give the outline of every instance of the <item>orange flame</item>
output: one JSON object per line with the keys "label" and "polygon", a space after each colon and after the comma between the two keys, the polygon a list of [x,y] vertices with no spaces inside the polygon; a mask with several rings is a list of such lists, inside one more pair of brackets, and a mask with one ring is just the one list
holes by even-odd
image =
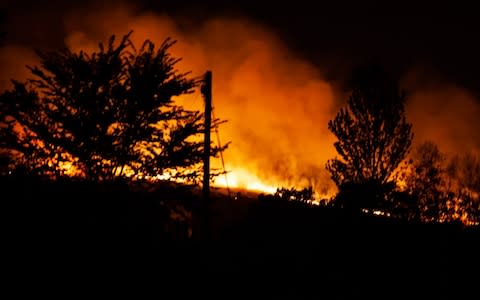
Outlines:
{"label": "orange flame", "polygon": [[264,182],[256,176],[243,169],[238,169],[229,173],[224,176],[220,176],[216,178],[213,184],[214,186],[225,187],[243,188],[244,189],[266,193],[271,194],[275,193],[278,186],[272,185]]}

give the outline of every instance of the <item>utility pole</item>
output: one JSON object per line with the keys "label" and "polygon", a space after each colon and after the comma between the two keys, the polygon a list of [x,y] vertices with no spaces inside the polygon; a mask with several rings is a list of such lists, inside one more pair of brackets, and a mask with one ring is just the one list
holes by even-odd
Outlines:
{"label": "utility pole", "polygon": [[211,131],[211,123],[212,101],[212,71],[207,71],[205,75],[204,81],[201,90],[205,100],[205,113],[204,144],[203,170],[203,197],[205,202],[209,202],[210,186],[210,157],[211,151],[210,147],[211,139],[210,135]]}
{"label": "utility pole", "polygon": [[211,150],[210,146],[211,138],[211,126],[212,104],[212,72],[207,70],[201,88],[201,92],[205,99],[204,126],[204,142],[203,165],[203,178],[202,195],[203,193],[202,213],[199,238],[204,241],[209,241],[211,234],[211,216],[210,211],[211,207],[210,196],[210,158]]}

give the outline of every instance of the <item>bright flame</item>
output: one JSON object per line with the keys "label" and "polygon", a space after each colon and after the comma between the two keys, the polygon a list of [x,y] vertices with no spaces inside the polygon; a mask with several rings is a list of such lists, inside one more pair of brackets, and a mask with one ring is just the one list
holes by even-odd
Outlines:
{"label": "bright flame", "polygon": [[69,161],[62,161],[61,163],[60,161],[59,168],[61,172],[63,172],[64,175],[69,176],[79,176],[81,173],[81,171],[73,165],[73,163]]}
{"label": "bright flame", "polygon": [[276,193],[277,187],[266,183],[261,180],[255,175],[251,173],[244,169],[237,169],[230,172],[225,176],[218,176],[215,180],[213,184],[215,186],[222,187],[243,188],[249,190],[262,192],[271,194]]}

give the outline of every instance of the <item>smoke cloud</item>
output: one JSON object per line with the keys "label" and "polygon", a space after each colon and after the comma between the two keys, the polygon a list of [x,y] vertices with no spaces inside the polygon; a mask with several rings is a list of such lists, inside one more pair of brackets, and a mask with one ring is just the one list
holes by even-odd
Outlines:
{"label": "smoke cloud", "polygon": [[406,89],[408,93],[408,99],[406,109],[407,116],[413,124],[414,138],[414,144],[419,144],[426,141],[431,141],[438,145],[440,150],[449,156],[452,155],[473,152],[478,152],[480,149],[480,118],[480,101],[470,92],[466,89],[446,81],[434,75],[432,71],[426,72],[425,68],[417,67],[411,69],[409,73],[403,78],[403,85]]}
{"label": "smoke cloud", "polygon": [[31,65],[37,62],[37,59],[34,51],[25,47],[13,45],[0,48],[0,92],[11,87],[11,79],[20,80],[24,80],[29,76],[30,72],[26,67],[26,65]]}

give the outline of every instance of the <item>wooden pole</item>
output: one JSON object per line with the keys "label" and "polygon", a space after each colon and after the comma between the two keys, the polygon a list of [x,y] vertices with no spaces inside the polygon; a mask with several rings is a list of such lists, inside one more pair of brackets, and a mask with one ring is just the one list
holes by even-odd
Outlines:
{"label": "wooden pole", "polygon": [[211,139],[211,123],[212,101],[212,71],[207,71],[205,75],[201,90],[205,100],[204,125],[204,142],[203,165],[203,183],[202,190],[203,202],[201,206],[202,208],[202,221],[200,227],[200,234],[199,238],[204,241],[209,241],[211,234],[211,221],[210,208],[211,204],[210,199],[210,159],[211,149],[210,145]]}
{"label": "wooden pole", "polygon": [[209,201],[210,187],[210,157],[211,151],[210,147],[211,139],[210,132],[211,134],[211,122],[212,100],[212,71],[207,71],[205,75],[204,83],[202,87],[202,93],[205,99],[205,117],[204,140],[204,146],[203,169],[204,174],[203,177],[203,197],[205,201]]}

